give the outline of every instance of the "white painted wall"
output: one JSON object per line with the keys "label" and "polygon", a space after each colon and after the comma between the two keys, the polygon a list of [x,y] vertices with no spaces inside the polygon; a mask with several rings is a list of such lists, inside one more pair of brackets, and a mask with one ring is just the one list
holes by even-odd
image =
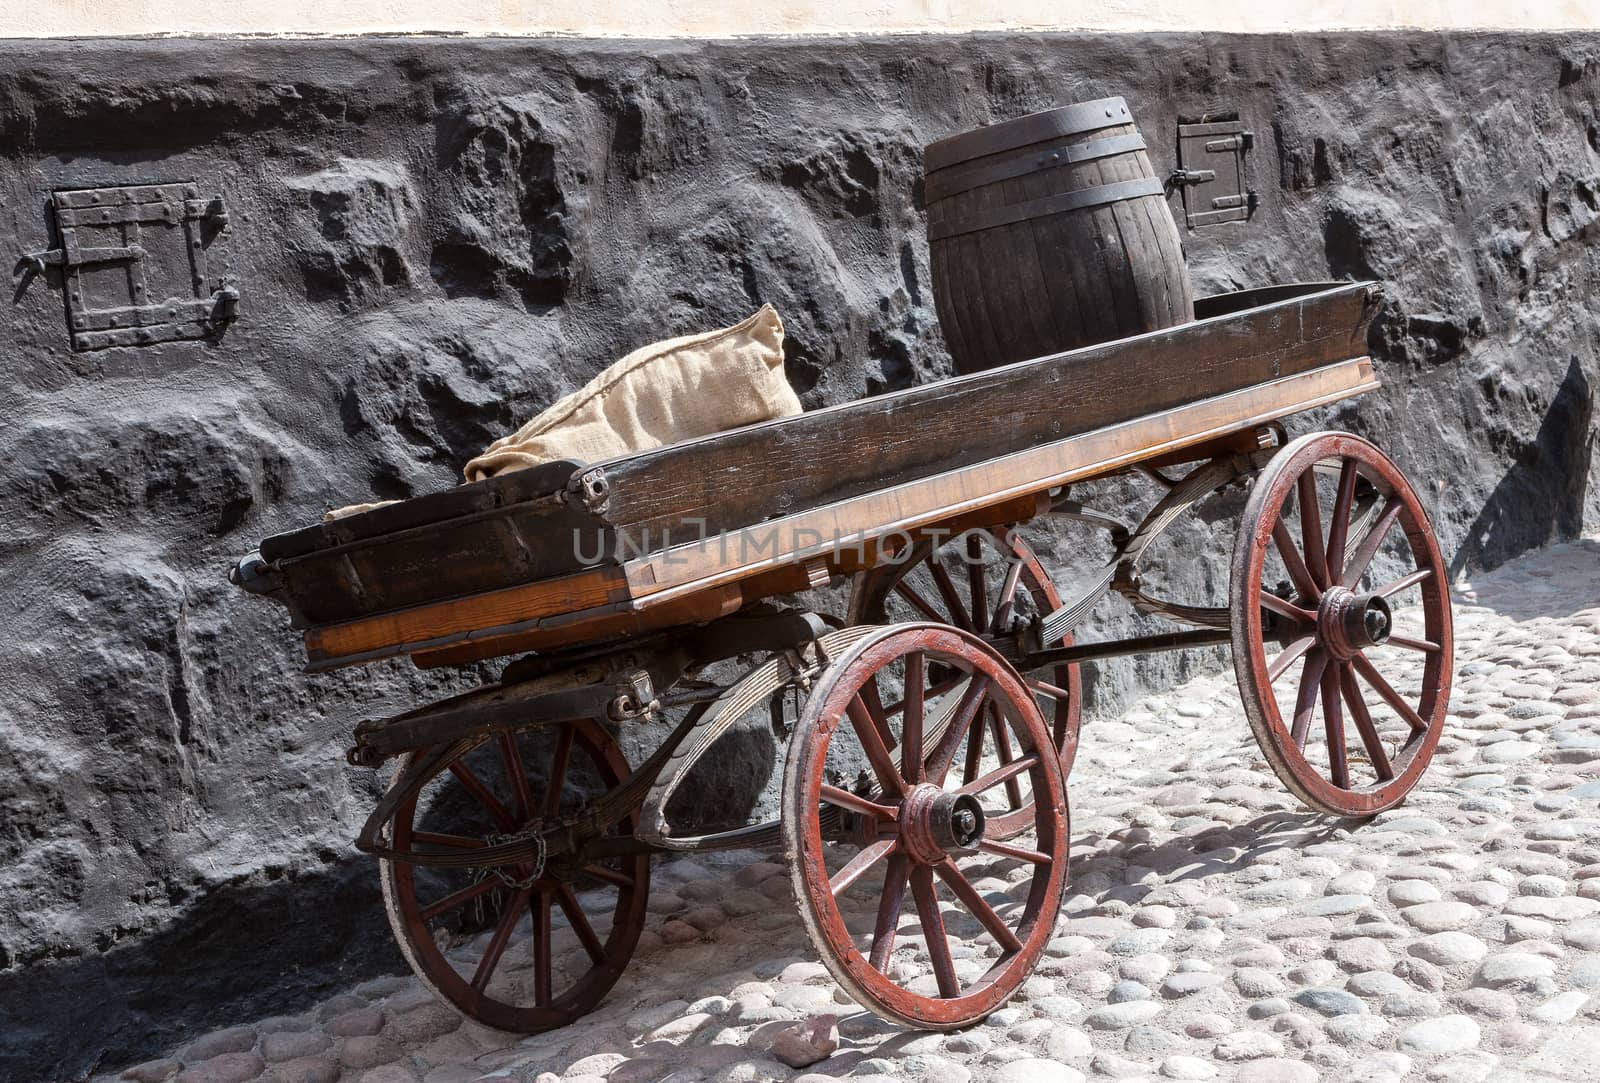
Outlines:
{"label": "white painted wall", "polygon": [[0,0],[0,37],[180,34],[320,35],[446,33],[481,35],[562,35],[652,37],[723,37],[771,34],[827,34],[940,33],[975,30],[1182,31],[1206,30],[1245,32],[1357,30],[1378,28],[1533,29],[1600,29],[1600,0],[1269,0],[932,0],[502,0]]}

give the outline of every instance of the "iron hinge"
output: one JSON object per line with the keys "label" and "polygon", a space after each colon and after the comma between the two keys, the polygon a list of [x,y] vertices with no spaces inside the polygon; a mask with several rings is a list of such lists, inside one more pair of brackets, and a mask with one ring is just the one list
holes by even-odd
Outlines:
{"label": "iron hinge", "polygon": [[232,221],[222,196],[202,197],[196,184],[176,183],[56,191],[50,199],[59,245],[22,255],[15,266],[18,297],[34,279],[59,268],[50,278],[65,291],[70,346],[77,351],[216,337],[237,318],[241,293],[238,282],[212,250]]}
{"label": "iron hinge", "polygon": [[1185,223],[1190,229],[1227,222],[1248,220],[1258,205],[1257,193],[1248,186],[1248,157],[1254,145],[1254,136],[1239,119],[1178,125],[1178,167],[1168,175],[1167,189],[1181,194]]}
{"label": "iron hinge", "polygon": [[1217,178],[1214,170],[1203,170],[1176,168],[1170,173],[1167,180],[1168,188],[1175,188],[1187,186],[1195,186],[1211,182]]}

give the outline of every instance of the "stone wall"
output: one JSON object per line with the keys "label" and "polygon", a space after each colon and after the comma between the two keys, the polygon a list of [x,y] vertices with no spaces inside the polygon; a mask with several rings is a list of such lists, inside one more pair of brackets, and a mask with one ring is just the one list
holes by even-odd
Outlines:
{"label": "stone wall", "polygon": [[[920,146],[933,138],[1029,110],[1122,93],[1168,169],[1178,119],[1236,111],[1258,134],[1252,167],[1262,206],[1252,222],[1187,235],[1198,292],[1325,277],[1379,277],[1393,300],[1371,338],[1385,390],[1294,427],[1345,427],[1377,438],[1425,491],[1453,568],[1487,565],[1600,521],[1591,455],[1600,276],[1600,37],[1396,33],[1341,36],[986,36],[696,44],[410,40],[0,43],[0,227],[15,254],[48,247],[46,199],[53,188],[190,180],[227,200],[229,270],[241,283],[241,318],[220,341],[71,352],[58,281],[35,277],[5,310],[0,453],[0,1081],[66,1078],[231,1019],[291,1007],[358,975],[401,965],[382,925],[373,872],[348,844],[378,782],[341,759],[349,725],[491,674],[422,675],[399,662],[309,679],[283,615],[226,584],[228,564],[260,539],[356,498],[401,497],[450,485],[473,452],[639,342],[724,324],[770,300],[787,320],[789,373],[810,407],[948,375],[930,291],[919,182]],[[1176,537],[1167,583],[1195,599],[1223,590],[1233,521],[1223,506]],[[1094,684],[1090,710],[1113,710],[1136,688],[1220,661],[1211,655],[1108,668]],[[1048,540],[1063,583],[1097,556],[1092,544],[1068,536]],[[1135,626],[1109,606],[1100,631]]]}

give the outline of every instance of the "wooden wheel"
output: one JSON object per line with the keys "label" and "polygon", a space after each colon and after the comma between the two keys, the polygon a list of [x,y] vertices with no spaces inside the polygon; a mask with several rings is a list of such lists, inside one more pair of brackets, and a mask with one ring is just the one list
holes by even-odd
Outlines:
{"label": "wooden wheel", "polygon": [[[396,939],[415,973],[434,993],[467,1016],[500,1030],[529,1033],[565,1025],[592,1010],[621,975],[643,928],[649,881],[649,856],[640,853],[581,865],[557,857],[538,865],[444,868],[391,859],[380,862],[385,904]],[[581,720],[491,738],[441,766],[398,808],[391,823],[389,845],[398,852],[469,852],[489,844],[536,835],[540,821],[571,813],[627,778],[630,769],[613,739],[597,720]],[[635,824],[632,816],[609,831],[627,836]]]}
{"label": "wooden wheel", "polygon": [[1293,441],[1274,457],[1254,484],[1233,551],[1230,586],[1234,664],[1246,713],[1264,755],[1287,787],[1311,807],[1334,814],[1370,815],[1398,804],[1425,770],[1444,726],[1451,681],[1452,643],[1447,571],[1424,509],[1399,469],[1370,443],[1347,433],[1314,433]]}
{"label": "wooden wheel", "polygon": [[[790,742],[783,793],[783,836],[799,912],[824,963],[851,997],[882,1016],[925,1029],[954,1029],[976,1022],[1001,1005],[1029,975],[1054,927],[1068,872],[1068,821],[1064,780],[1034,697],[1011,667],[975,636],[942,624],[916,623],[879,628],[845,652],[819,679]],[[1020,752],[1016,759],[970,782],[951,775],[958,748],[992,703]],[[995,840],[987,831],[981,795],[1025,774],[1039,800],[1029,803],[1032,836],[1012,843]],[[897,755],[888,748],[884,695],[892,686],[904,690],[903,728]],[[961,675],[953,686],[934,676],[936,670]]]}
{"label": "wooden wheel", "polygon": [[[938,550],[925,542],[913,549],[904,561],[882,565],[860,575],[853,589],[848,623],[873,624],[927,620],[951,625],[979,635],[991,634],[1017,619],[1048,613],[1061,606],[1060,596],[1031,546],[1014,527],[969,531]],[[1079,665],[1063,664],[1050,669],[1048,679],[1026,678],[1059,752],[1063,778],[1069,775],[1077,747],[1082,694]],[[962,781],[969,782],[1015,757],[999,715],[990,709],[958,756]],[[1031,795],[1020,777],[984,798],[991,837],[1004,838],[1026,829],[1032,823]],[[1050,646],[1071,644],[1070,636]]]}

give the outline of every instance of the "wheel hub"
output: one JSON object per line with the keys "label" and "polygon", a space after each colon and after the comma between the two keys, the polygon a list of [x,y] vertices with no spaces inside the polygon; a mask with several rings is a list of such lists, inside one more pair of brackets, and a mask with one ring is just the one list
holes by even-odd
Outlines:
{"label": "wheel hub", "polygon": [[1358,594],[1346,588],[1336,586],[1325,593],[1318,607],[1317,628],[1318,638],[1334,657],[1344,660],[1369,647],[1380,645],[1387,641],[1392,631],[1392,610],[1386,599],[1378,594]]}
{"label": "wheel hub", "polygon": [[924,864],[938,864],[951,854],[969,853],[976,850],[984,835],[986,817],[978,800],[973,796],[946,791],[939,786],[924,783],[913,787],[906,797],[901,809],[900,832],[903,845],[913,859]]}

